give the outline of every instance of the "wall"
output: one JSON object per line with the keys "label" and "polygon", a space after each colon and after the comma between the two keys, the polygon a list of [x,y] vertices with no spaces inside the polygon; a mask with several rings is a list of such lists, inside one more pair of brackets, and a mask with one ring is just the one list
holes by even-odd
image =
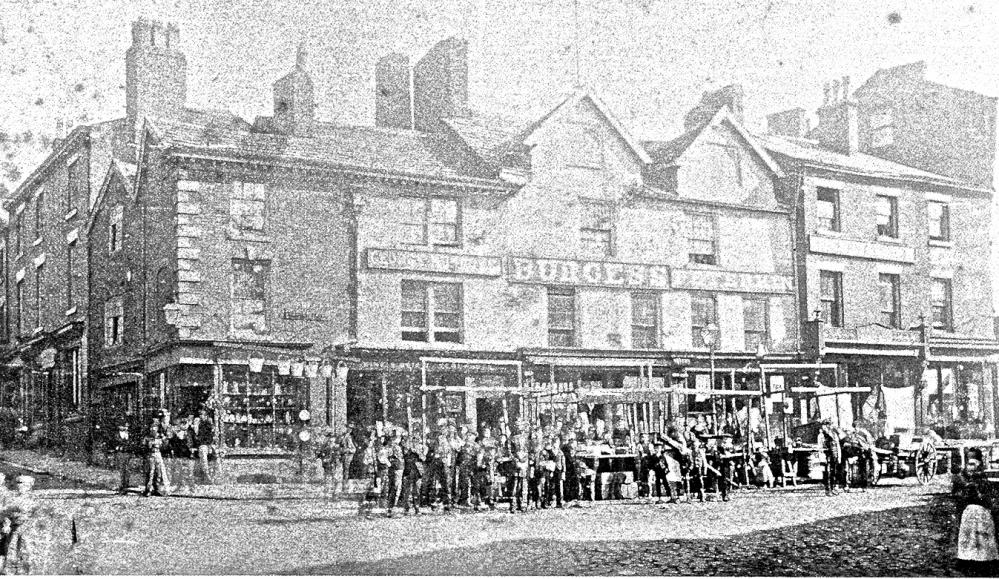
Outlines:
{"label": "wall", "polygon": [[[358,233],[362,260],[359,272],[359,340],[362,345],[397,348],[426,348],[427,344],[400,340],[400,285],[402,278],[462,282],[464,307],[464,337],[463,344],[433,343],[439,349],[511,351],[519,347],[545,347],[548,343],[548,288],[543,282],[521,283],[511,278],[509,257],[523,257],[666,266],[684,271],[685,279],[710,280],[712,276],[737,277],[746,272],[769,274],[785,286],[785,291],[769,295],[773,351],[795,351],[797,336],[794,299],[790,283],[792,273],[790,220],[775,201],[773,184],[766,169],[727,128],[717,131],[685,161],[678,198],[648,198],[636,194],[643,165],[591,101],[583,98],[572,109],[557,112],[532,135],[531,181],[512,195],[476,192],[395,187],[366,188],[359,193]],[[631,349],[631,289],[608,287],[576,286],[577,345],[584,348]],[[458,247],[407,246],[399,241],[403,207],[397,196],[438,195],[460,199],[462,244]],[[365,267],[364,254],[373,247],[483,258],[476,263],[504,263],[486,275],[398,268]],[[659,294],[661,347],[682,350],[691,348],[689,288],[672,288],[668,282],[651,290]],[[714,212],[718,221],[721,266],[690,266],[688,254],[689,212]],[[581,245],[580,229],[590,203],[605,202],[613,206],[614,252],[611,257],[588,256]],[[719,297],[723,349],[744,351],[742,292],[722,291]],[[741,160],[741,185],[728,153],[716,151],[723,144],[737,149]]]}

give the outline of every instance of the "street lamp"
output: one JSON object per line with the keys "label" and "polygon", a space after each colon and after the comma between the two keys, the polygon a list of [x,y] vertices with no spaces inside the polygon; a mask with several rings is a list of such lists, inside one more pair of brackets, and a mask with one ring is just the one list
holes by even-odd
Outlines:
{"label": "street lamp", "polygon": [[[710,323],[700,331],[702,341],[709,349],[709,353],[710,367],[709,371],[710,381],[710,390],[714,390],[715,380],[715,348],[718,328],[715,323]],[[718,434],[718,426],[715,396],[711,396],[714,427],[714,433]]]}

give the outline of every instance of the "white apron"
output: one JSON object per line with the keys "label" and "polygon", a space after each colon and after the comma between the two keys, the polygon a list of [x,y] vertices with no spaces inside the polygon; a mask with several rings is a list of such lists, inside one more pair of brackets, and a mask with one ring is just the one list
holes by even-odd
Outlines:
{"label": "white apron", "polygon": [[993,561],[999,559],[994,523],[990,512],[984,507],[980,505],[969,505],[962,514],[958,542],[957,559],[969,561]]}

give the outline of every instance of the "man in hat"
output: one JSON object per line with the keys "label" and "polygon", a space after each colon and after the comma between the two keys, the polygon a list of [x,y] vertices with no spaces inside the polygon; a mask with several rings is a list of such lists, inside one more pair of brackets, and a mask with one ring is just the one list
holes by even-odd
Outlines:
{"label": "man in hat", "polygon": [[405,456],[402,445],[402,437],[397,429],[392,435],[387,446],[387,454],[388,466],[386,478],[387,478],[387,508],[386,517],[393,517],[393,510],[399,502],[402,493],[405,462]]}
{"label": "man in hat", "polygon": [[134,449],[130,439],[129,426],[127,422],[120,422],[116,430],[116,435],[112,442],[115,455],[116,468],[120,473],[120,485],[118,491],[121,494],[126,494],[130,485],[130,476],[129,467]]}
{"label": "man in hat", "polygon": [[822,420],[819,435],[819,445],[823,450],[825,457],[825,485],[826,495],[835,495],[840,494],[835,487],[841,483],[841,471],[842,451],[841,438],[837,429],[833,426],[829,418]]}
{"label": "man in hat", "polygon": [[420,515],[420,507],[423,500],[423,481],[425,473],[428,450],[422,432],[416,431],[403,445],[404,459],[402,500],[404,508],[404,514],[408,515],[411,505],[416,515]]}
{"label": "man in hat", "polygon": [[155,420],[151,426],[144,440],[144,444],[146,452],[146,480],[143,495],[148,497],[152,494],[159,496],[167,496],[169,482],[167,478],[165,465],[163,460],[162,449],[165,443],[165,437],[161,428],[161,420]]}
{"label": "man in hat", "polygon": [[324,495],[327,500],[334,500],[336,492],[334,486],[335,464],[339,458],[339,453],[334,436],[332,428],[324,428],[321,432],[316,452],[316,456],[320,461],[323,471]]}
{"label": "man in hat", "polygon": [[666,488],[670,503],[676,503],[677,499],[673,488],[674,484],[667,478],[670,471],[669,465],[664,444],[660,441],[655,443],[653,452],[648,458],[648,469],[655,475],[656,504],[662,504],[662,487]]}
{"label": "man in hat", "polygon": [[719,471],[718,480],[718,489],[723,501],[729,501],[733,475],[733,468],[734,462],[740,455],[735,449],[733,441],[733,434],[726,432],[722,434],[717,446],[717,470]]}
{"label": "man in hat", "polygon": [[341,474],[340,489],[341,493],[346,493],[351,467],[357,448],[352,433],[354,428],[354,424],[348,424],[346,431],[341,428],[337,440],[337,444],[339,455],[339,463]]}
{"label": "man in hat", "polygon": [[[452,505],[452,471],[455,461],[455,451],[452,445],[447,432],[441,430],[437,436],[432,450],[431,477],[430,489],[432,490],[436,484],[440,485],[440,497],[445,512],[449,512]],[[433,498],[431,497],[431,507],[433,508]]]}
{"label": "man in hat", "polygon": [[214,441],[214,430],[213,421],[205,408],[199,411],[198,417],[194,418],[188,430],[188,435],[192,446],[197,456],[198,462],[201,472],[201,480],[206,484],[211,484],[212,480],[209,464],[209,457]]}

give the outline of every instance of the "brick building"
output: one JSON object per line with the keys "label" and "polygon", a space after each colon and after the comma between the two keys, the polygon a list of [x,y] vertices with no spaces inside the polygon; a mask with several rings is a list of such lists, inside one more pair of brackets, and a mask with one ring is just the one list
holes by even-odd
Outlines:
{"label": "brick building", "polygon": [[[995,356],[999,351],[993,322],[990,256],[991,186],[974,184],[864,153],[864,130],[872,122],[849,96],[848,80],[828,85],[817,128],[810,130],[803,110],[797,109],[769,116],[771,136],[764,138],[765,147],[773,153],[788,173],[787,190],[793,196],[797,218],[796,247],[803,351],[836,367],[818,378],[823,384],[837,386],[850,396],[835,397],[846,423],[855,417],[891,434],[895,427],[932,426],[948,437],[993,436],[997,406]],[[928,142],[924,133],[907,134],[909,125],[900,122],[893,127],[895,143]],[[820,406],[820,398],[805,394],[794,411],[806,417]],[[943,144],[955,139],[953,133],[939,136]],[[926,159],[914,158],[912,165],[927,164]],[[946,111],[931,111],[924,114],[942,116]],[[899,151],[894,158],[908,159]]]}

